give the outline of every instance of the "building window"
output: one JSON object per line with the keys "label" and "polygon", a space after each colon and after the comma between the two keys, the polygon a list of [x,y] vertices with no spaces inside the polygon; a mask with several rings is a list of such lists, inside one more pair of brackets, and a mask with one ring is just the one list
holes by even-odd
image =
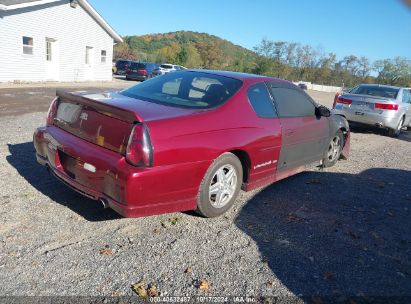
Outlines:
{"label": "building window", "polygon": [[101,63],[105,63],[106,61],[107,54],[106,50],[101,50]]}
{"label": "building window", "polygon": [[48,61],[52,61],[52,42],[48,40],[46,40],[46,60]]}
{"label": "building window", "polygon": [[24,36],[22,37],[23,43],[23,54],[32,55],[33,53],[33,39],[32,37],[28,37]]}
{"label": "building window", "polygon": [[91,53],[93,48],[88,46],[86,48],[85,60],[85,64],[90,65],[91,65]]}

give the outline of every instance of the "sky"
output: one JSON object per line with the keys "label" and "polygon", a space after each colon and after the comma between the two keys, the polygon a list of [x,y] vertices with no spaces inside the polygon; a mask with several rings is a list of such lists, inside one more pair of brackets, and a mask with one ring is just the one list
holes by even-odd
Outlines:
{"label": "sky", "polygon": [[259,44],[263,38],[278,41],[296,42],[309,45],[325,53],[334,52],[340,58],[352,54],[375,60],[400,56],[411,58],[411,8],[406,6],[399,0],[288,0],[132,0],[88,0],[121,36],[171,32],[183,30],[209,33],[250,49]]}

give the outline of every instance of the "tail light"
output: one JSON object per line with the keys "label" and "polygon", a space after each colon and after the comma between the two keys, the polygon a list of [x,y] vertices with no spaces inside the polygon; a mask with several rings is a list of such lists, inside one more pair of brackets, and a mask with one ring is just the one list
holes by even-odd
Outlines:
{"label": "tail light", "polygon": [[342,95],[341,94],[340,92],[337,92],[334,97],[333,105],[332,108],[334,109],[336,105],[337,101],[337,98]]}
{"label": "tail light", "polygon": [[129,163],[135,166],[143,166],[147,167],[152,166],[153,160],[153,150],[147,126],[141,123],[135,125],[132,130],[127,147],[126,152],[126,158]]}
{"label": "tail light", "polygon": [[352,104],[352,100],[345,98],[341,97],[337,97],[337,98],[336,102],[339,103],[343,104],[350,105]]}
{"label": "tail light", "polygon": [[138,69],[138,73],[143,75],[147,75],[147,73],[148,75],[147,70],[143,69],[139,70]]}
{"label": "tail light", "polygon": [[376,103],[375,105],[374,103],[374,108],[376,109],[389,110],[393,110],[397,111],[399,107],[399,105],[397,104],[388,104],[380,103]]}
{"label": "tail light", "polygon": [[52,125],[53,125],[54,121],[55,116],[56,118],[57,112],[58,102],[59,98],[57,97],[56,96],[50,105],[50,106],[48,110],[46,124],[47,126]]}

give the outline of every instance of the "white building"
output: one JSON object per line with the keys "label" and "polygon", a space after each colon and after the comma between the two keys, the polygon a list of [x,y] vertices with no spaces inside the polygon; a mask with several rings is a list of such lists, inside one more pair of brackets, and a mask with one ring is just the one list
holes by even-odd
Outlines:
{"label": "white building", "polygon": [[113,29],[96,11],[86,0],[0,0],[0,82],[25,81],[103,81],[112,79],[112,67],[113,47],[114,43],[121,42],[121,38]]}

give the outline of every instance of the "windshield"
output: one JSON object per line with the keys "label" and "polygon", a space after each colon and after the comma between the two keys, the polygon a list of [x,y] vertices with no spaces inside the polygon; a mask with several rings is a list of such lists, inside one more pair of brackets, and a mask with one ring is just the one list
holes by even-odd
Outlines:
{"label": "windshield", "polygon": [[126,96],[160,104],[170,106],[186,108],[197,108],[202,109],[215,107],[223,103],[238,91],[242,85],[242,81],[236,79],[207,73],[186,71],[178,71],[154,78],[120,92],[122,94]]}
{"label": "windshield", "polygon": [[172,65],[168,65],[164,64],[160,66],[161,68],[168,69],[172,69],[173,68]]}
{"label": "windshield", "polygon": [[352,94],[359,94],[372,96],[389,98],[394,99],[396,98],[399,91],[399,89],[395,88],[379,86],[365,85],[361,85],[357,87],[356,87],[349,92]]}

